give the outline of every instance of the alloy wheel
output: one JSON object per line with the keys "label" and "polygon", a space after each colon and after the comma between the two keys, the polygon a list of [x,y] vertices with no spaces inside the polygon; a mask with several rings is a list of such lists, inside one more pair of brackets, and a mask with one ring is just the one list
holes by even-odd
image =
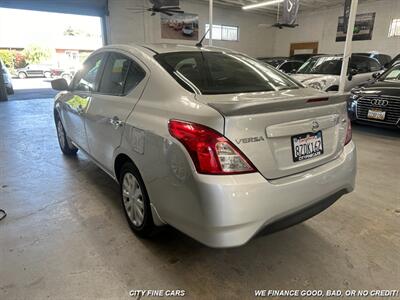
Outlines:
{"label": "alloy wheel", "polygon": [[123,176],[122,190],[122,194],[124,206],[127,214],[130,220],[134,226],[139,227],[143,224],[145,211],[143,193],[137,179],[132,173],[128,172]]}

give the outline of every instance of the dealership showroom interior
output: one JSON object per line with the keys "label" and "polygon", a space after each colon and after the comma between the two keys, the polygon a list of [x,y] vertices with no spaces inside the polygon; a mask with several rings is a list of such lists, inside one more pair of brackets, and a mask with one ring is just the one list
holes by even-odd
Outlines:
{"label": "dealership showroom interior", "polygon": [[0,0],[0,299],[246,299],[261,298],[282,299],[363,298],[400,299],[400,0]]}

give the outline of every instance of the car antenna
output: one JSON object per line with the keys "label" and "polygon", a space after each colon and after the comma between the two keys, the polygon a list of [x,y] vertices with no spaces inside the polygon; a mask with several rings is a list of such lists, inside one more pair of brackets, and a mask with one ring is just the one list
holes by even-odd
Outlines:
{"label": "car antenna", "polygon": [[196,47],[202,48],[203,46],[202,44],[208,33],[209,33],[210,29],[208,29],[205,33],[201,40],[196,44]]}

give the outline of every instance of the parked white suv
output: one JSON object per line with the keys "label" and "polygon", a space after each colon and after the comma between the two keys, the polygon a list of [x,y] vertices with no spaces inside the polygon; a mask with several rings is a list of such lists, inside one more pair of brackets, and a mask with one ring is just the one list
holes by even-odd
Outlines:
{"label": "parked white suv", "polygon": [[[322,55],[320,56],[312,57],[301,66],[297,72],[298,73],[292,75],[293,78],[301,82],[305,85],[323,91],[338,91],[342,62],[342,56],[338,55]],[[377,60],[375,59],[360,55],[353,55],[350,60],[349,63],[348,73],[345,86],[345,91],[349,91],[353,88],[368,83],[383,72],[383,68]]]}

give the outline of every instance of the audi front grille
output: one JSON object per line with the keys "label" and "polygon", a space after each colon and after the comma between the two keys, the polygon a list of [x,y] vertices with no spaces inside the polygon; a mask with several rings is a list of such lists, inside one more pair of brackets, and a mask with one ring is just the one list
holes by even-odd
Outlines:
{"label": "audi front grille", "polygon": [[[400,97],[384,96],[366,96],[364,97],[360,97],[357,101],[357,118],[361,120],[365,120],[383,123],[390,125],[395,125],[399,122],[400,116]],[[385,120],[381,121],[368,119],[368,111],[371,109],[380,109],[386,112]]]}

